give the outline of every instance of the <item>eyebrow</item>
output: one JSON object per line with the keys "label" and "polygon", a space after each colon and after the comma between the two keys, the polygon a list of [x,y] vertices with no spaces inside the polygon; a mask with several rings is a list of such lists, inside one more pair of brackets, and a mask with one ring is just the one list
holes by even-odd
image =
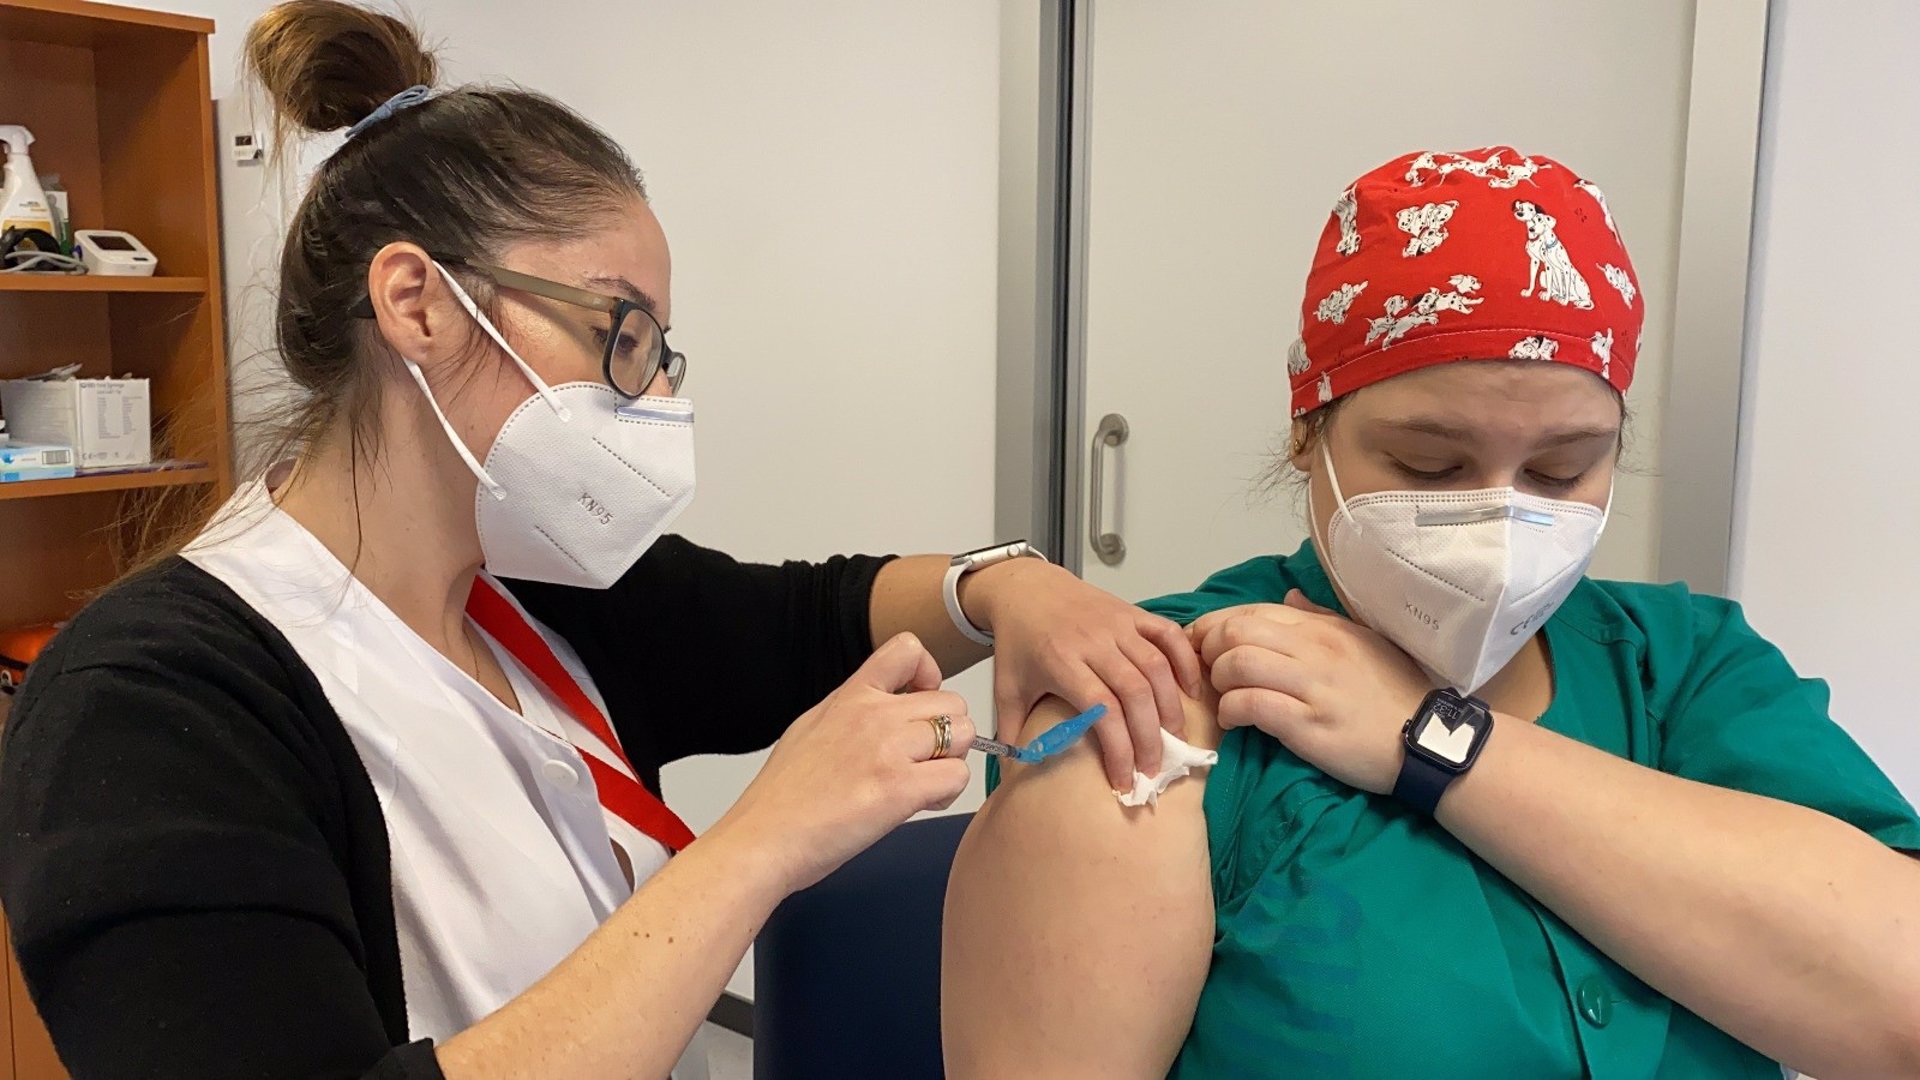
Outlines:
{"label": "eyebrow", "polygon": [[624,295],[650,314],[658,318],[660,307],[654,299],[623,276],[596,275],[585,278],[585,284],[614,290]]}
{"label": "eyebrow", "polygon": [[[1378,426],[1387,430],[1427,435],[1458,442],[1471,441],[1475,434],[1472,429],[1425,417],[1417,417],[1405,419],[1377,421]],[[1551,432],[1538,442],[1541,447],[1552,447],[1591,440],[1619,438],[1619,429],[1610,427],[1576,427]]]}

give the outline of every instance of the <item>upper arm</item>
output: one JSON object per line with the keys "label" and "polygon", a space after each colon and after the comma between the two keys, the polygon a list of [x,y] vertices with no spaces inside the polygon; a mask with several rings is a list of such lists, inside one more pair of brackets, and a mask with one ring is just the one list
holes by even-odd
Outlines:
{"label": "upper arm", "polygon": [[[1122,808],[1109,789],[1091,739],[1070,751],[1040,766],[1015,768],[977,815],[956,857],[947,893],[942,971],[943,1032],[948,1075],[955,1080],[1163,1078],[1187,1033],[1210,960],[1214,924],[1201,776],[1175,783],[1154,807]],[[1188,739],[1198,744],[1216,741],[1211,714],[1188,701]],[[1051,698],[1035,714],[1043,724],[1071,711]]]}
{"label": "upper arm", "polygon": [[1737,603],[1695,596],[1695,648],[1692,664],[1663,718],[1660,767],[1664,771],[1696,781],[1798,804],[1838,818],[1896,848],[1920,851],[1920,819],[1891,781],[1846,731],[1829,716],[1829,694],[1824,681],[1801,678],[1778,648],[1751,629]]}
{"label": "upper arm", "polygon": [[103,1078],[284,1076],[435,1075],[430,1047],[395,1048],[367,980],[368,949],[352,912],[350,892],[323,829],[322,786],[304,772],[297,722],[262,708],[242,686],[254,675],[236,660],[233,680],[202,679],[153,667],[84,667],[34,681],[10,721],[0,767],[0,886],[26,982],[67,1066],[77,1075]]}

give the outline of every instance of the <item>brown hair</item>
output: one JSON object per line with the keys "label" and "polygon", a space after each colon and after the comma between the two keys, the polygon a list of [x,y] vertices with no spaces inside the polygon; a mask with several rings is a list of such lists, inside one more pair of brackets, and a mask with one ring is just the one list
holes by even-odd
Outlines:
{"label": "brown hair", "polygon": [[[643,180],[619,144],[561,102],[524,89],[464,85],[393,113],[348,140],[319,167],[295,213],[282,251],[275,309],[275,343],[297,398],[269,420],[265,461],[282,460],[330,433],[344,430],[355,458],[377,454],[374,432],[383,363],[391,363],[372,321],[351,312],[365,296],[370,261],[388,243],[411,240],[431,253],[488,260],[513,243],[538,237],[578,239],[645,195]],[[435,84],[438,66],[416,30],[400,19],[339,0],[289,0],[268,10],[250,28],[245,45],[246,64],[274,105],[277,148],[296,132],[329,132],[353,126],[409,86]],[[219,509],[210,496],[190,513],[146,517],[172,521],[139,537],[137,562],[146,566],[178,551]],[[491,294],[477,277],[468,288],[484,306]]]}
{"label": "brown hair", "polygon": [[1298,417],[1281,436],[1282,448],[1274,451],[1268,464],[1255,479],[1256,491],[1263,496],[1289,487],[1303,491],[1309,475],[1293,466],[1294,458],[1314,446],[1324,437],[1327,426],[1350,395],[1343,395]]}

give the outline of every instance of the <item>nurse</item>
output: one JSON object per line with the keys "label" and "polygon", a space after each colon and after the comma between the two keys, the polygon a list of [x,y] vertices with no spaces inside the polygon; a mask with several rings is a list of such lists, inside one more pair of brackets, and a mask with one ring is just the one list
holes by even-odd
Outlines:
{"label": "nurse", "polygon": [[[670,347],[669,251],[631,163],[606,135],[561,104],[528,91],[471,87],[434,94],[435,62],[394,18],[324,0],[275,7],[251,29],[247,55],[287,124],[350,136],[317,173],[284,246],[277,314],[280,352],[309,404],[282,467],[247,485],[190,541],[98,599],[44,653],[13,712],[0,759],[0,892],[29,989],[69,1069],[81,1077],[561,1077],[588,1080],[667,1075],[771,909],[916,812],[948,805],[964,787],[973,722],[941,677],[1009,647],[997,694],[1020,715],[1047,693],[1114,705],[1126,715],[1100,738],[1119,777],[1157,764],[1161,711],[1180,718],[1179,679],[1198,680],[1197,659],[1180,631],[1008,546],[963,558],[835,558],[819,565],[747,566],[662,533],[693,495],[692,406],[677,395],[688,361]],[[755,751],[779,740],[767,764],[733,809],[698,841],[658,796],[661,765],[692,754]]]}
{"label": "nurse", "polygon": [[1154,809],[1122,810],[1106,790],[1091,753],[1012,773],[975,820],[951,875],[945,974],[947,1057],[953,1080],[1112,1078],[1622,1078],[1779,1080],[1781,1063],[1827,1080],[1920,1076],[1920,819],[1828,714],[1825,685],[1801,678],[1730,602],[1682,588],[1590,580],[1584,573],[1607,518],[1646,302],[1600,190],[1554,160],[1490,148],[1401,158],[1357,180],[1329,217],[1307,283],[1300,342],[1291,359],[1293,465],[1305,479],[1311,540],[1290,554],[1259,556],[1145,607],[1189,625],[1210,671],[1210,690],[1190,705],[1189,736],[1219,751],[1210,774],[1173,783]]}

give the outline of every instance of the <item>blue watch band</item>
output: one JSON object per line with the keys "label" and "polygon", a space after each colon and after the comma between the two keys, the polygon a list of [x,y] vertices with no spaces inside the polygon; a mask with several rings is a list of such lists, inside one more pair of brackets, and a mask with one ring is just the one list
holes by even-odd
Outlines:
{"label": "blue watch band", "polygon": [[1392,793],[1393,797],[1428,816],[1434,815],[1442,796],[1459,774],[1450,772],[1419,756],[1410,753],[1405,756],[1401,770]]}

